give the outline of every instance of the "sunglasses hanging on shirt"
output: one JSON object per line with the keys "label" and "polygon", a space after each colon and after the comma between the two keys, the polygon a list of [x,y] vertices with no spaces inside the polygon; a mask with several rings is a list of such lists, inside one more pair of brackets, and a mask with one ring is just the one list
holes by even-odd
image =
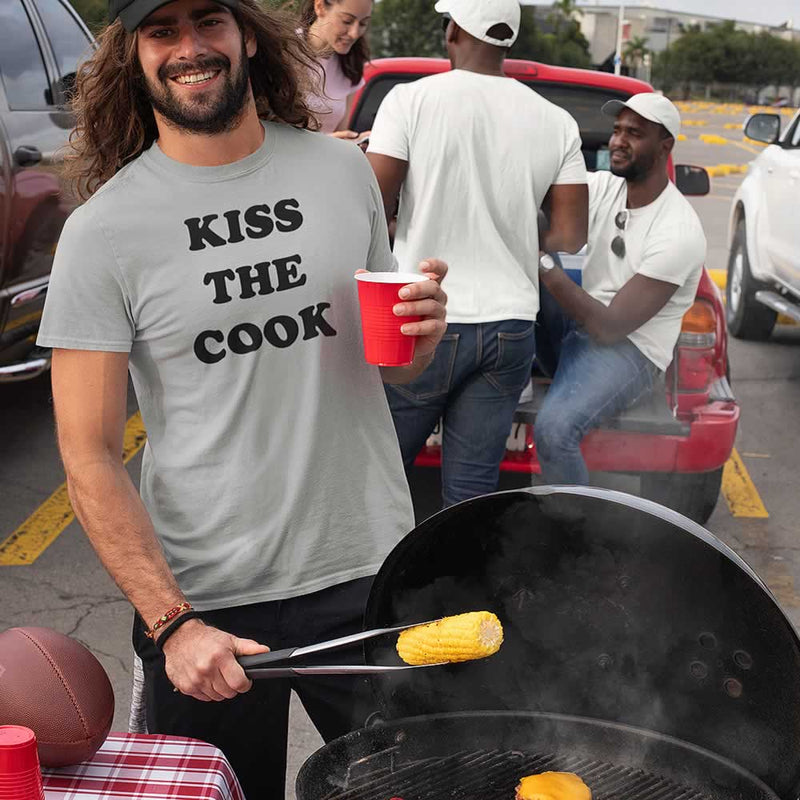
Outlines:
{"label": "sunglasses hanging on shirt", "polygon": [[618,258],[624,258],[626,251],[625,243],[623,235],[629,216],[629,211],[626,209],[616,213],[614,220],[616,226],[620,233],[615,236],[611,243],[611,250]]}

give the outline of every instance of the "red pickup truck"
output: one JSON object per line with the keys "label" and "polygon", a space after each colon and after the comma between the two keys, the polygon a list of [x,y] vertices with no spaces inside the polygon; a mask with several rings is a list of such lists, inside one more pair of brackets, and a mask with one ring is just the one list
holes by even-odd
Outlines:
{"label": "red pickup truck", "polygon": [[[711,516],[719,495],[723,467],[732,452],[740,413],[728,380],[727,334],[725,313],[719,291],[704,270],[693,307],[686,313],[672,363],[666,374],[663,387],[599,429],[586,435],[582,447],[590,471],[636,474],[641,477],[641,494],[703,523]],[[601,72],[551,66],[522,60],[506,60],[506,73],[571,113],[580,127],[585,161],[589,170],[608,168],[608,148],[613,122],[599,110],[608,99],[627,99],[631,94],[653,90],[649,83]],[[448,60],[420,58],[375,59],[365,69],[365,84],[354,101],[348,127],[362,132],[371,128],[381,102],[394,85],[451,69]],[[533,436],[536,414],[547,389],[548,380],[534,369],[533,398],[519,404],[501,467],[504,472],[540,474]],[[440,463],[440,437],[433,435],[416,460],[417,467],[438,467]],[[688,193],[704,193],[682,187],[682,180],[698,176],[695,168],[678,167],[677,186]],[[580,268],[580,256],[569,261]],[[674,180],[677,171],[669,165]]]}

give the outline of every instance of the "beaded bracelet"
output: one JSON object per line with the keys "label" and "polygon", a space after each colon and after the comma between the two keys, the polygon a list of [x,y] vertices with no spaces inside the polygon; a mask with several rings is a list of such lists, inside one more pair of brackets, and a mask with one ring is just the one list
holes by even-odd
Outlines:
{"label": "beaded bracelet", "polygon": [[201,614],[194,609],[183,614],[165,628],[155,641],[156,647],[163,652],[164,645],[169,638],[174,633],[186,622],[192,619],[200,618]]}
{"label": "beaded bracelet", "polygon": [[148,638],[153,639],[157,631],[179,614],[183,612],[192,610],[192,606],[187,601],[179,605],[172,608],[157,620],[150,629],[145,631],[145,634]]}

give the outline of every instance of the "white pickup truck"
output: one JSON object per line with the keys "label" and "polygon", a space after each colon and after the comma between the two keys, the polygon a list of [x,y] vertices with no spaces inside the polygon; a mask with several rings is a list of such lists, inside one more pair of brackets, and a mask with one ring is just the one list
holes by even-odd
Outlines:
{"label": "white pickup truck", "polygon": [[800,322],[800,227],[798,213],[800,205],[800,113],[798,111],[785,131],[781,132],[781,117],[777,114],[761,113],[751,116],[745,124],[745,137],[769,145],[752,162],[748,173],[734,197],[730,220],[730,245],[727,282],[727,322],[731,334],[740,339],[763,340],[770,336],[779,313]]}

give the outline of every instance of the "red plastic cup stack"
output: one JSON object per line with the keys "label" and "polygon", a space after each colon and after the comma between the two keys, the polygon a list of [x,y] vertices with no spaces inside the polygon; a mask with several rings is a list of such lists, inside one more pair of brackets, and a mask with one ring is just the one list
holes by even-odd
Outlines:
{"label": "red plastic cup stack", "polygon": [[35,733],[27,727],[7,725],[0,727],[0,800],[44,800],[44,793]]}
{"label": "red plastic cup stack", "polygon": [[403,366],[413,363],[416,337],[404,334],[400,330],[404,324],[419,321],[421,316],[396,316],[393,312],[394,305],[404,301],[399,297],[399,291],[404,285],[429,279],[417,273],[378,272],[357,273],[359,301],[360,305],[365,356],[366,362],[382,366]]}

